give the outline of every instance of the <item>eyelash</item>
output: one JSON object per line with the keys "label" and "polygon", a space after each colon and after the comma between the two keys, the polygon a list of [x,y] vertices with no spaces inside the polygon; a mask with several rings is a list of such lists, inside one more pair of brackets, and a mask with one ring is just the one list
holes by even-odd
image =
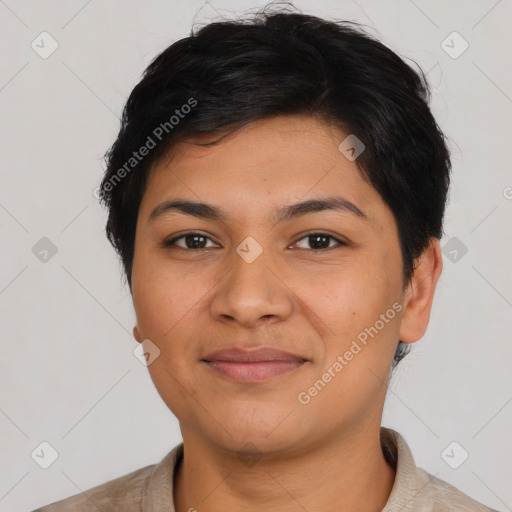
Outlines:
{"label": "eyelash", "polygon": [[[211,247],[197,248],[189,248],[177,246],[175,244],[176,241],[189,236],[197,235],[205,239],[212,240],[208,237],[200,233],[194,232],[188,232],[179,236],[167,241],[164,241],[162,245],[163,247],[168,249],[173,248],[177,248],[182,249],[188,251],[195,251],[207,249],[211,249]],[[295,244],[301,241],[310,237],[317,236],[322,236],[333,240],[337,242],[338,246],[345,246],[349,245],[336,237],[328,233],[322,232],[313,232],[307,234],[301,238],[296,241]],[[319,252],[329,250],[335,247],[326,247],[328,248],[314,249],[308,249],[314,252]]]}

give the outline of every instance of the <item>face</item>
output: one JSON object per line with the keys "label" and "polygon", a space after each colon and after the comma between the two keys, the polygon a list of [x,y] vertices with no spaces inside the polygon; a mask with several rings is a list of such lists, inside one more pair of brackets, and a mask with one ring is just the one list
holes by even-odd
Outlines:
{"label": "face", "polygon": [[[283,116],[252,123],[212,148],[183,143],[153,167],[139,211],[132,276],[132,293],[137,322],[133,334],[158,356],[147,367],[162,399],[179,420],[183,437],[235,451],[249,441],[261,451],[296,450],[372,425],[379,425],[392,359],[399,339],[404,307],[402,260],[395,217],[373,187],[363,178],[356,165],[337,148],[347,135],[311,117]],[[258,347],[273,347],[296,355],[303,363],[274,365],[284,373],[260,377],[224,362],[239,379],[220,372],[220,366],[203,361],[213,351],[228,348],[252,349]],[[173,207],[154,209],[166,202],[179,200],[208,204],[213,209]],[[315,207],[291,208],[298,203],[336,199],[338,207],[329,208],[318,202]]]}

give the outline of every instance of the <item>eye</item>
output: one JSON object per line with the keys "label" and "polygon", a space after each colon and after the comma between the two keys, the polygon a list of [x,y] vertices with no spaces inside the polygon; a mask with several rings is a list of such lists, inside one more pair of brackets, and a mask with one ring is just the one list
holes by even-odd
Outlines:
{"label": "eye", "polygon": [[[189,232],[179,236],[172,239],[164,242],[163,245],[166,249],[167,248],[175,246],[184,249],[204,249],[218,246],[215,244],[212,246],[206,247],[205,242],[212,239],[200,233]],[[183,240],[184,245],[177,243],[179,240]]]}
{"label": "eye", "polygon": [[[207,249],[218,246],[208,237],[200,233],[190,232],[191,233],[186,233],[167,241],[162,244],[164,248],[169,248],[176,247],[187,250]],[[295,243],[301,249],[313,249],[316,251],[326,250],[332,248],[331,241],[335,242],[334,246],[346,246],[346,243],[327,233],[317,232],[319,233],[311,233],[300,239]],[[310,246],[308,247],[302,247],[298,244],[303,241]],[[207,246],[209,240],[213,245]]]}
{"label": "eye", "polygon": [[[346,246],[346,243],[331,235],[327,233],[323,233],[311,233],[296,242],[298,245],[302,240],[306,240],[306,244],[309,244],[311,248],[317,251],[323,250],[331,248],[330,241],[334,241],[340,246]],[[309,247],[302,247],[298,247],[302,249],[306,249]]]}

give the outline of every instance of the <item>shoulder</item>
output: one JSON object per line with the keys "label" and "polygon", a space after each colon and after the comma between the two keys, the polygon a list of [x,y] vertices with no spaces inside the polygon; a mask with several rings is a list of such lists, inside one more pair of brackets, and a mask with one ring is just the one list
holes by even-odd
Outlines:
{"label": "shoulder", "polygon": [[403,436],[390,428],[381,427],[381,443],[385,457],[396,470],[395,481],[389,498],[383,512],[497,512],[478,502],[448,483],[432,475],[423,469],[416,466],[413,455]]}
{"label": "shoulder", "polygon": [[122,476],[106,482],[83,492],[35,510],[32,512],[85,512],[101,510],[113,510],[125,512],[139,512],[141,508],[142,494],[145,481],[151,474],[156,464],[143,467]]}
{"label": "shoulder", "polygon": [[423,499],[427,502],[432,504],[432,510],[435,512],[449,512],[453,511],[462,512],[498,512],[476,501],[468,496],[452,485],[430,474],[421,468],[416,469],[418,485],[420,489],[419,496],[423,495]]}

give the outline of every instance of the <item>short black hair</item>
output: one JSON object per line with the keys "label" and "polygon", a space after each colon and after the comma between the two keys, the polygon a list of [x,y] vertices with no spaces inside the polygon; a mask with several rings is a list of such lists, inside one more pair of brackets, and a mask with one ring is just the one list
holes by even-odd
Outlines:
{"label": "short black hair", "polygon": [[[206,145],[217,143],[227,135],[254,121],[281,115],[305,114],[313,116],[356,136],[366,147],[356,160],[361,173],[378,192],[396,218],[403,261],[404,289],[412,277],[414,261],[428,245],[431,237],[441,238],[451,165],[445,137],[429,109],[430,91],[425,75],[418,66],[417,72],[396,54],[354,22],[331,21],[289,10],[286,6],[277,10],[264,9],[249,17],[212,22],[170,45],[152,61],[131,93],[123,110],[119,135],[105,156],[107,166],[100,188],[100,200],[109,210],[105,233],[121,258],[130,289],[137,217],[150,170],[157,161],[179,142],[205,135],[215,137]],[[410,349],[400,340],[393,362],[393,368]]]}

